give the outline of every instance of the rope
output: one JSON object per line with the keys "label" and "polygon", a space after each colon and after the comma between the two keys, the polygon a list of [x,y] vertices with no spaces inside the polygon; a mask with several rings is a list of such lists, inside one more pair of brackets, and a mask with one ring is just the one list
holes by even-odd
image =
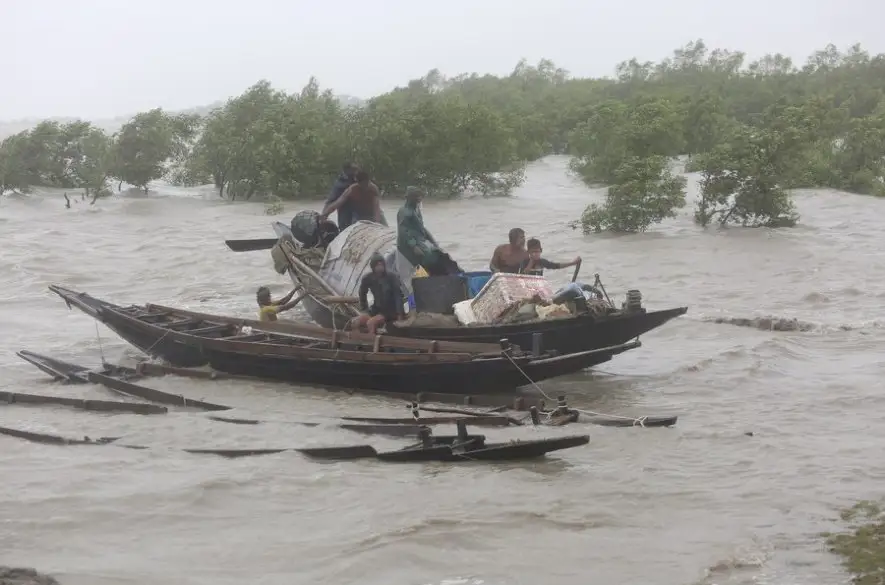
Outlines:
{"label": "rope", "polygon": [[167,329],[161,337],[145,350],[143,351],[147,354],[150,355],[151,350],[163,340],[171,331],[170,329]]}
{"label": "rope", "polygon": [[107,364],[103,351],[103,348],[98,327],[97,325],[97,321],[94,320],[94,322],[98,344],[99,345],[101,361],[103,366]]}
{"label": "rope", "polygon": [[[573,410],[582,414],[586,414],[594,416],[599,416],[633,421],[633,424],[644,427],[647,416],[643,416],[638,418],[634,417],[625,416],[602,413],[581,409],[573,408]],[[544,398],[552,402],[556,402],[554,399],[544,392],[542,388],[513,360],[508,351],[503,351],[502,353]],[[552,415],[555,411],[545,413],[548,419],[552,418]]]}

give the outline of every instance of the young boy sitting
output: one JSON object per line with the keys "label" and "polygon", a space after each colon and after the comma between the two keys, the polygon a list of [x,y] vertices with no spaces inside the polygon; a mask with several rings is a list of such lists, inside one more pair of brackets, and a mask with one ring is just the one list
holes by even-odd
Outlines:
{"label": "young boy sitting", "polygon": [[281,299],[277,301],[272,301],[270,291],[267,287],[263,286],[258,289],[256,294],[259,311],[259,321],[276,321],[278,313],[287,311],[294,307],[301,299],[299,298],[293,301],[291,300],[297,289],[291,291]]}
{"label": "young boy sitting", "polygon": [[520,265],[519,274],[523,274],[543,276],[544,269],[559,269],[574,266],[581,262],[581,257],[576,257],[572,262],[562,263],[553,262],[541,257],[542,249],[540,239],[532,238],[527,241],[526,245],[528,256]]}

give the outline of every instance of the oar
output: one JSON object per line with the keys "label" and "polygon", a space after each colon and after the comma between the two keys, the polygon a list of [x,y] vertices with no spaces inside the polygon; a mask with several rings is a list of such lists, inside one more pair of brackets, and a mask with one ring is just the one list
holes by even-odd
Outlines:
{"label": "oar", "polygon": [[225,240],[226,245],[233,251],[238,252],[265,250],[271,249],[277,243],[278,239],[274,238],[272,239],[268,238],[266,239],[255,239],[233,240]]}
{"label": "oar", "polygon": [[577,281],[576,280],[580,271],[582,263],[582,260],[579,260],[575,267],[575,268],[571,282],[573,283]]}

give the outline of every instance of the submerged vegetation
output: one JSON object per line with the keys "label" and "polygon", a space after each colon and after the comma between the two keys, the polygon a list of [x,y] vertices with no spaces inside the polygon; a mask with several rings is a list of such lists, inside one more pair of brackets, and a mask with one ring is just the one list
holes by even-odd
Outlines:
{"label": "submerged vegetation", "polygon": [[788,189],[825,186],[864,194],[885,195],[885,55],[870,56],[858,44],[841,53],[833,44],[811,55],[800,68],[778,53],[747,63],[743,53],[707,48],[700,39],[675,50],[672,56],[656,63],[632,59],[617,65],[615,78],[578,79],[544,59],[533,67],[522,60],[508,76],[468,74],[446,79],[437,70],[358,106],[345,106],[313,79],[297,94],[285,94],[263,80],[205,116],[168,114],[159,109],[136,115],[112,136],[80,120],[66,125],[46,120],[31,130],[6,138],[0,146],[0,191],[27,191],[34,186],[79,187],[103,196],[126,183],[146,190],[150,182],[162,178],[180,186],[214,184],[221,197],[247,199],[259,194],[283,199],[323,197],[344,160],[356,160],[385,192],[401,193],[407,185],[419,185],[435,196],[448,198],[468,190],[486,195],[506,194],[523,181],[525,164],[549,154],[570,154],[572,171],[588,185],[608,185],[604,203],[590,205],[575,225],[588,231],[642,231],[685,208],[685,178],[673,170],[674,157],[688,155],[686,169],[700,173],[700,196],[693,213],[699,225],[790,226],[798,220]]}
{"label": "submerged vegetation", "polygon": [[844,568],[853,576],[853,583],[860,585],[885,585],[885,516],[880,506],[874,502],[863,501],[841,512],[841,518],[849,527],[849,531],[833,534],[825,534],[826,542],[830,550],[841,557]]}

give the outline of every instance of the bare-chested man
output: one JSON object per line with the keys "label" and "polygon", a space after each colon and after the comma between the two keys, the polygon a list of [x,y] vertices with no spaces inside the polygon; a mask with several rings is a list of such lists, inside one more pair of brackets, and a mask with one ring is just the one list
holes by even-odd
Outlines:
{"label": "bare-chested man", "polygon": [[520,228],[512,228],[509,233],[509,243],[500,245],[495,248],[490,264],[490,270],[494,272],[519,273],[521,264],[528,258],[528,253],[525,246],[526,239],[524,230]]}
{"label": "bare-chested man", "polygon": [[380,194],[377,186],[371,181],[367,172],[361,170],[356,173],[355,178],[356,182],[347,188],[339,198],[326,206],[320,216],[320,221],[324,220],[333,212],[348,204],[352,211],[352,222],[363,221],[370,221],[386,225],[380,206]]}

